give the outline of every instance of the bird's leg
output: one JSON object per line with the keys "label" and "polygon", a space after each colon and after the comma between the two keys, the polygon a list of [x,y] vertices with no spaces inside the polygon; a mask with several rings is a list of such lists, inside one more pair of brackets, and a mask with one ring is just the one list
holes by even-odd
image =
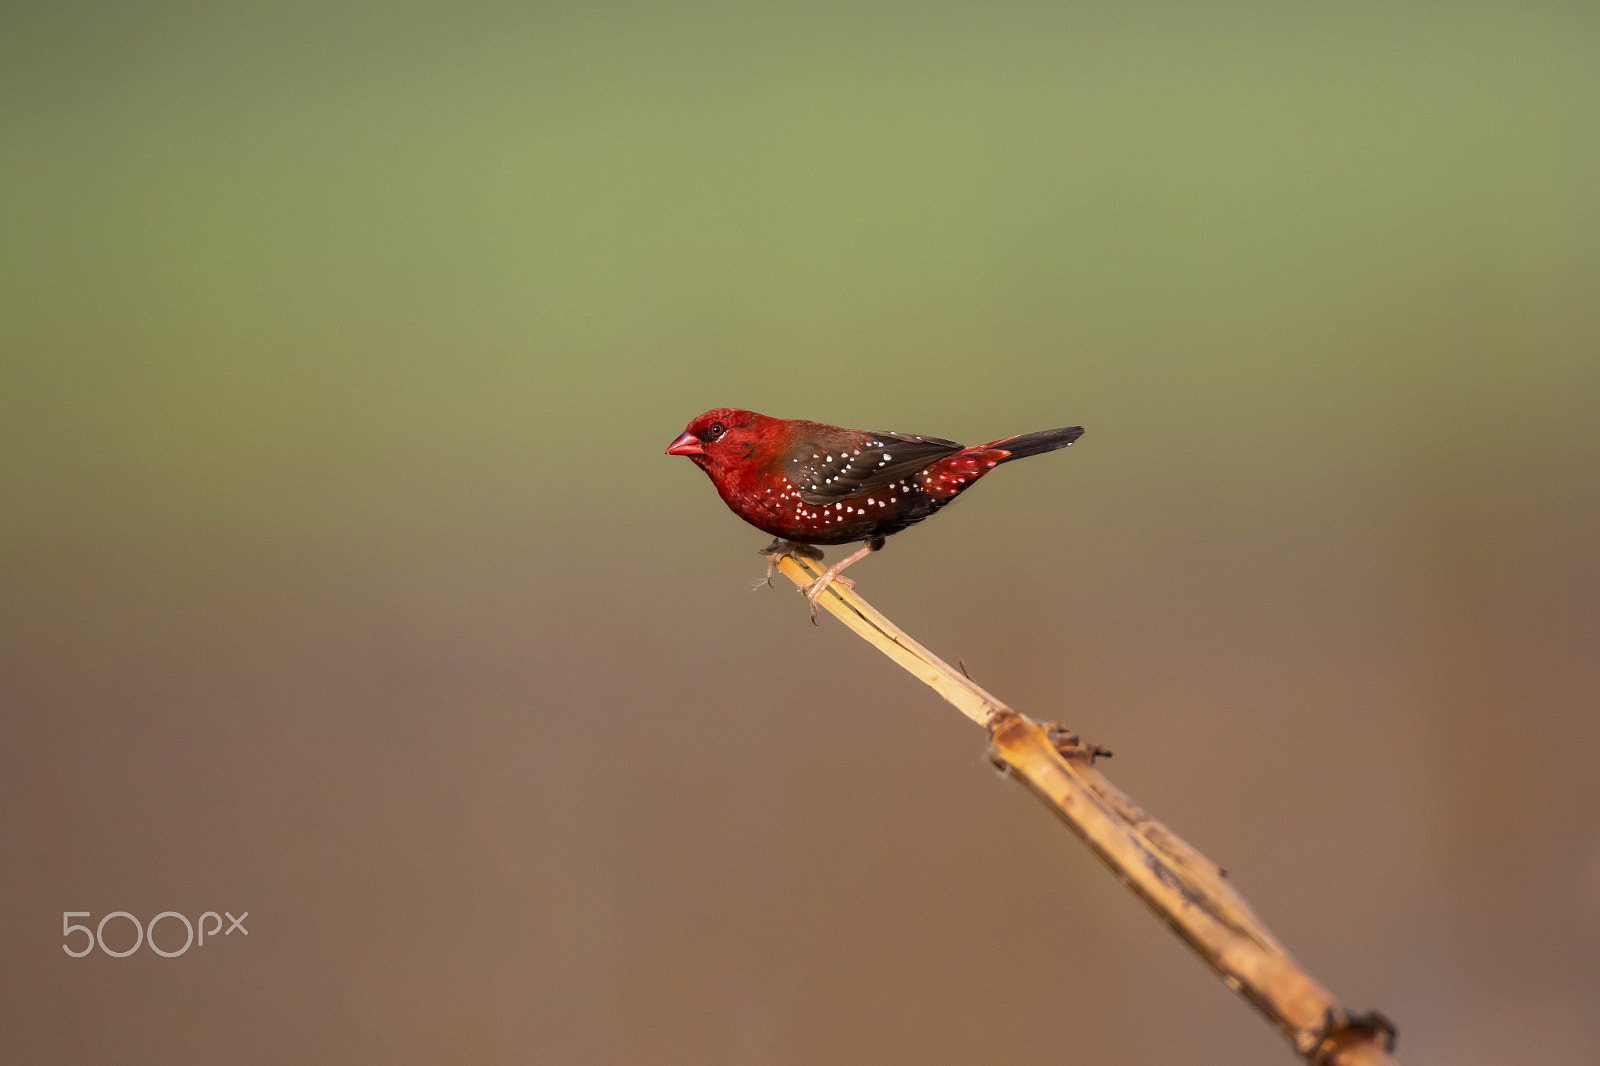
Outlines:
{"label": "bird's leg", "polygon": [[792,555],[817,561],[822,560],[824,556],[821,550],[812,545],[775,537],[771,544],[758,552],[767,559],[768,565],[764,583],[770,587],[772,574],[778,564],[784,557]]}
{"label": "bird's leg", "polygon": [[837,563],[829,567],[817,578],[803,586],[802,590],[808,601],[812,622],[816,623],[817,601],[829,585],[836,582],[848,588],[854,588],[854,581],[840,575],[843,570],[871,553],[881,549],[884,545],[886,539],[879,537],[868,542],[866,546]]}

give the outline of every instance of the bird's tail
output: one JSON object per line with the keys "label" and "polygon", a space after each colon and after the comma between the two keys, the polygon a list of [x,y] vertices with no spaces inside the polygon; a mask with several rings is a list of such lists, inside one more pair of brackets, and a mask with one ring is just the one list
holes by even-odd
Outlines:
{"label": "bird's tail", "polygon": [[1083,427],[1078,426],[1025,434],[994,442],[984,447],[1002,449],[1011,453],[1001,463],[1045,453],[1066,447],[1078,439],[1084,432]]}

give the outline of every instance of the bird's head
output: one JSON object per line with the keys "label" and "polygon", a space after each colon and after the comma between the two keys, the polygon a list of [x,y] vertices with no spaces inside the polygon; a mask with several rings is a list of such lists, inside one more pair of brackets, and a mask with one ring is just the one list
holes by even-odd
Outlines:
{"label": "bird's head", "polygon": [[713,476],[749,462],[755,454],[762,435],[763,423],[776,421],[753,412],[739,409],[719,408],[708,411],[691,421],[684,432],[669,445],[666,454],[688,456],[698,466]]}

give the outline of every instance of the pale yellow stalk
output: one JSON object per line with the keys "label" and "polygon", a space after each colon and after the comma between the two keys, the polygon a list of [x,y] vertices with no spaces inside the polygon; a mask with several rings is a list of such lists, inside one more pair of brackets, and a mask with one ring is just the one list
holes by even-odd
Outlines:
{"label": "pale yellow stalk", "polygon": [[[970,719],[989,730],[991,759],[1022,782],[1069,826],[1164,921],[1221,976],[1283,1034],[1304,1061],[1322,1066],[1375,1066],[1392,1062],[1393,1029],[1380,1014],[1353,1016],[1293,960],[1215,865],[1136,805],[1093,766],[1098,752],[1061,728],[1040,724],[1013,710],[910,637],[852,590],[835,583],[821,595],[817,604],[930,687]],[[821,566],[790,556],[780,560],[779,570],[798,586],[821,574]]]}

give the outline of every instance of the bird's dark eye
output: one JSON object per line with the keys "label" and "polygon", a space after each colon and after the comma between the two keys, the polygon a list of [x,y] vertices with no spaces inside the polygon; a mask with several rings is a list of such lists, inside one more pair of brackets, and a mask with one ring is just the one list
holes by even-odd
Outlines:
{"label": "bird's dark eye", "polygon": [[726,426],[721,422],[715,422],[710,425],[699,435],[702,442],[712,442],[720,438],[726,431]]}

